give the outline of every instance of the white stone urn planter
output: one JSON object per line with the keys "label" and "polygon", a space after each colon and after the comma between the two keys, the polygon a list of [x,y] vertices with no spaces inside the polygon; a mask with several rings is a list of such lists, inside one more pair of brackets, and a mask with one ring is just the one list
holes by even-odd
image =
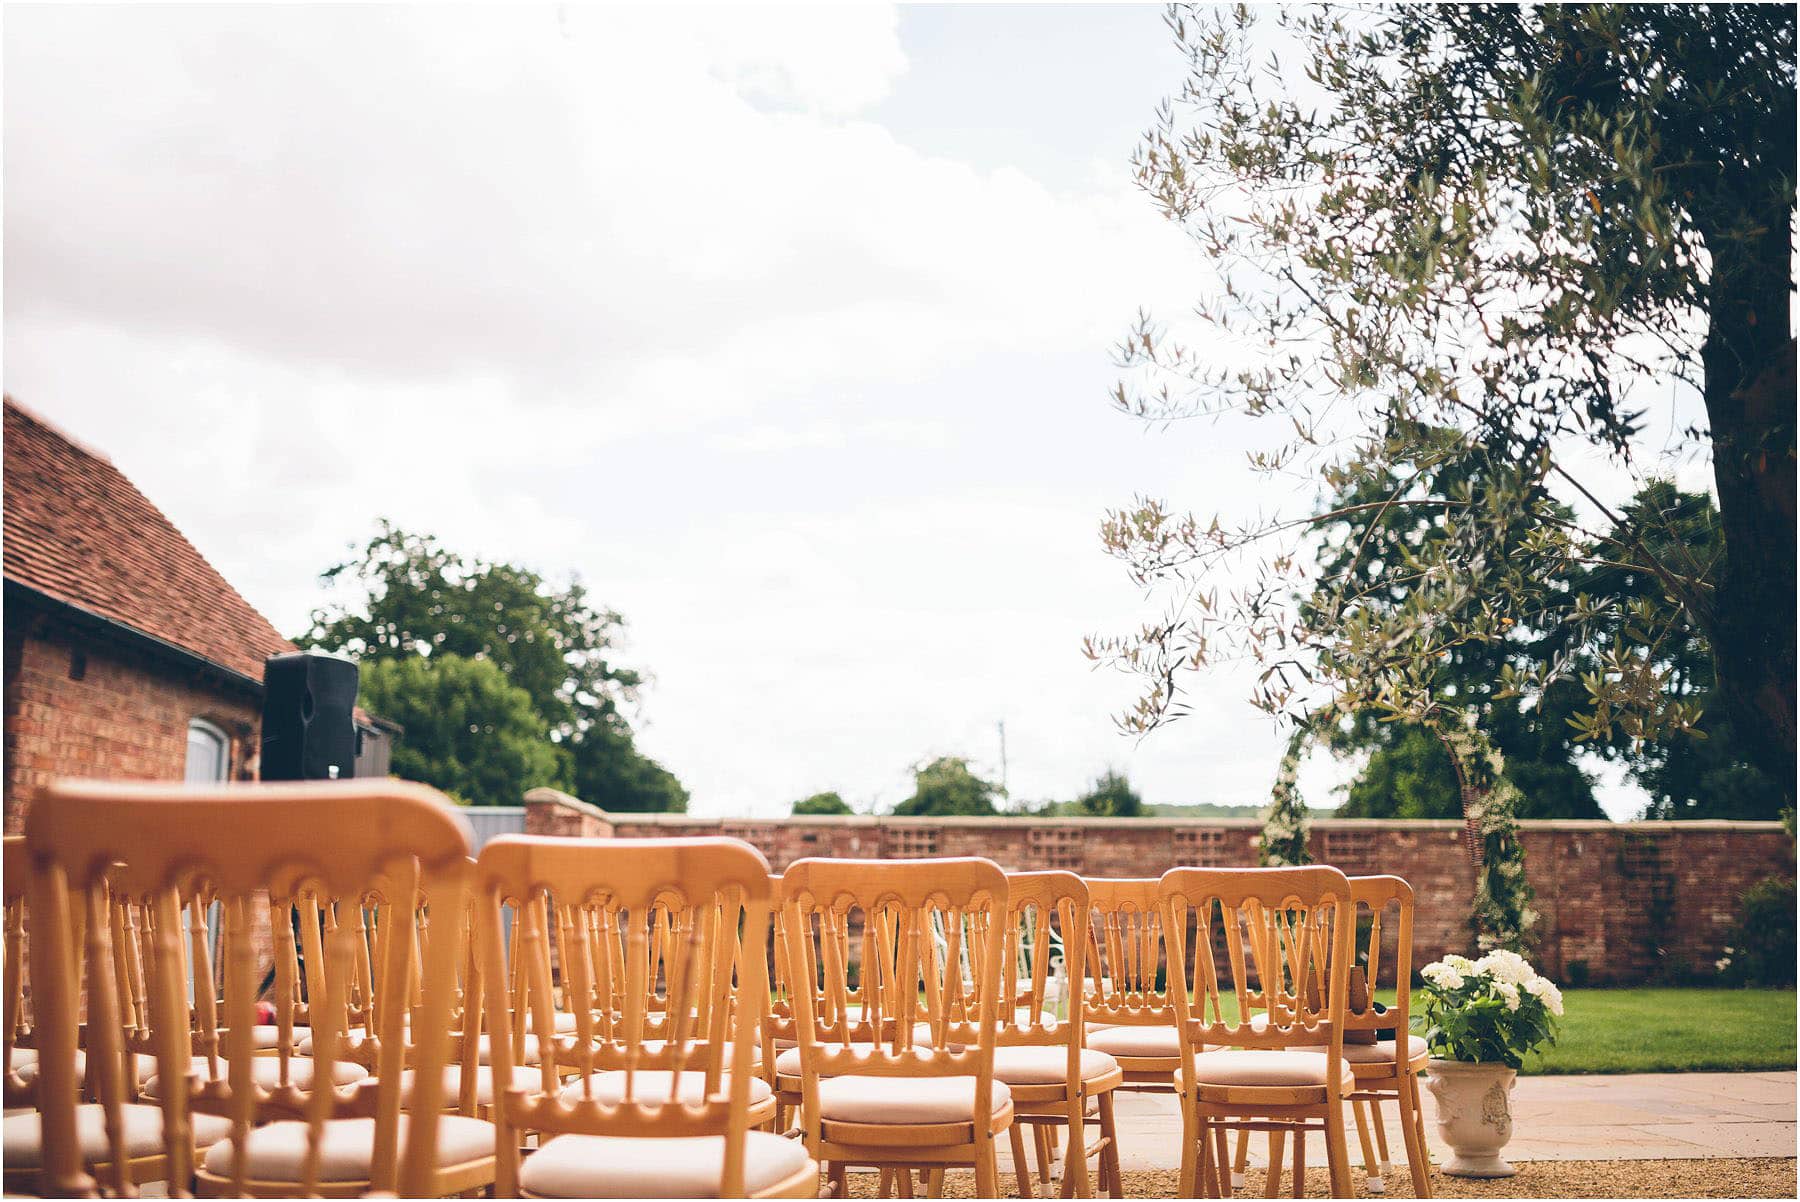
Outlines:
{"label": "white stone urn planter", "polygon": [[1428,1061],[1428,1086],[1436,1099],[1436,1118],[1439,1135],[1452,1149],[1453,1159],[1441,1168],[1446,1174],[1474,1178],[1499,1178],[1514,1175],[1516,1170],[1499,1155],[1512,1136],[1510,1096],[1516,1076],[1515,1070],[1502,1063],[1463,1062],[1433,1058]]}

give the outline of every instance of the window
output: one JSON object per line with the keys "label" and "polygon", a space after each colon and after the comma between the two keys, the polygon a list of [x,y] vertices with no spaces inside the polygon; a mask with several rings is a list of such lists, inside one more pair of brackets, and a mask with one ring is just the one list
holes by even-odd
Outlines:
{"label": "window", "polygon": [[184,781],[188,783],[204,783],[223,782],[228,778],[230,741],[225,732],[215,725],[197,717],[189,722]]}

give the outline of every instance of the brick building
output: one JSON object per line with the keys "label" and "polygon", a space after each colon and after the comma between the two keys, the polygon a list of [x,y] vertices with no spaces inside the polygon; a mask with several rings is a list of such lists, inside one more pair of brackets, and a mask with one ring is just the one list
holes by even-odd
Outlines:
{"label": "brick building", "polygon": [[4,408],[4,829],[16,833],[35,792],[54,776],[210,781],[256,778],[263,663],[267,656],[295,649],[110,461],[7,397]]}

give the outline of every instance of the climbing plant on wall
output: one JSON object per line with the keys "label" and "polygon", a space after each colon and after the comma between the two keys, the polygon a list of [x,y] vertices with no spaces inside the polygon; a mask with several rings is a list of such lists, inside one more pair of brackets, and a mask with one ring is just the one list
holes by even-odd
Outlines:
{"label": "climbing plant on wall", "polygon": [[1303,723],[1295,729],[1289,740],[1279,766],[1269,805],[1262,815],[1263,830],[1259,851],[1259,863],[1271,867],[1302,865],[1312,862],[1307,843],[1307,810],[1297,788],[1297,771],[1312,734],[1312,724]]}
{"label": "climbing plant on wall", "polygon": [[1500,948],[1524,952],[1537,916],[1530,906],[1532,892],[1525,875],[1525,854],[1515,818],[1519,792],[1505,776],[1503,758],[1479,727],[1474,710],[1437,712],[1427,724],[1443,743],[1454,766],[1462,796],[1467,847],[1476,871],[1476,892],[1470,922],[1482,950]]}

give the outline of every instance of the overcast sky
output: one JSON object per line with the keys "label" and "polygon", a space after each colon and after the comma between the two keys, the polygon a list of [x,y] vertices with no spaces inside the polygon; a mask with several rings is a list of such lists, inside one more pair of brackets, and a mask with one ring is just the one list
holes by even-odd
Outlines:
{"label": "overcast sky", "polygon": [[[1142,601],[1097,542],[1101,512],[1143,491],[1210,512],[1256,496],[1240,436],[1214,427],[1153,433],[1108,410],[1109,350],[1140,306],[1170,310],[1198,296],[1206,275],[1189,246],[1129,185],[1129,151],[1181,67],[1154,7],[650,10],[202,7],[9,9],[5,18],[5,388],[113,458],[254,604],[291,635],[323,597],[316,575],[385,516],[463,550],[579,577],[630,622],[624,661],[648,672],[639,741],[686,782],[701,815],[782,814],[795,797],[834,788],[865,810],[905,798],[910,764],[937,754],[967,755],[998,776],[1002,720],[1015,799],[1070,798],[1108,764],[1126,769],[1150,802],[1263,802],[1283,740],[1230,674],[1197,682],[1194,716],[1140,744],[1114,730],[1136,682],[1091,669],[1081,638],[1134,627]],[[1302,779],[1313,805],[1333,802],[1323,764]],[[1616,817],[1638,800],[1609,792]]]}

